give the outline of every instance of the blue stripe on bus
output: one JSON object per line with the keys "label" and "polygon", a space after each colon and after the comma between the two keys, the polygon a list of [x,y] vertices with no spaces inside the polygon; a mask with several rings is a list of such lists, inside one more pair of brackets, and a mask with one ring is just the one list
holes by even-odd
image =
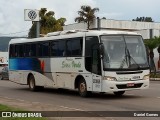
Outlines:
{"label": "blue stripe on bus", "polygon": [[9,69],[12,70],[31,70],[39,72],[42,72],[41,61],[36,58],[11,58],[13,59],[9,59]]}

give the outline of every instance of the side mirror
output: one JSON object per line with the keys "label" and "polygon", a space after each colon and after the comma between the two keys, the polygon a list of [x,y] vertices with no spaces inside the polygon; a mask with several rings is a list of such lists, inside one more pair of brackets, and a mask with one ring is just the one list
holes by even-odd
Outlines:
{"label": "side mirror", "polygon": [[99,46],[99,50],[100,54],[102,57],[103,59],[104,53],[104,47],[103,43],[100,43]]}

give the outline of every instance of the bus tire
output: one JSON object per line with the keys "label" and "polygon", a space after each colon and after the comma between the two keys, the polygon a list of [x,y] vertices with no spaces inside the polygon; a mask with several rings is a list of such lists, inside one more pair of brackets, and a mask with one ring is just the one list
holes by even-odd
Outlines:
{"label": "bus tire", "polygon": [[118,91],[113,93],[117,96],[122,96],[125,92],[126,91]]}
{"label": "bus tire", "polygon": [[78,84],[78,90],[81,97],[88,97],[91,92],[89,91],[87,91],[87,86],[85,80],[82,78],[81,78]]}
{"label": "bus tire", "polygon": [[37,91],[38,89],[38,88],[35,83],[35,79],[33,75],[32,74],[29,78],[29,84],[28,82],[29,86],[29,89],[32,91]]}

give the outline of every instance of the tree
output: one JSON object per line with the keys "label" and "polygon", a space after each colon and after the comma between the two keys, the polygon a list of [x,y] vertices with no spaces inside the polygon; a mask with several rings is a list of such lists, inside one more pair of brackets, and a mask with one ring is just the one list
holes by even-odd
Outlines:
{"label": "tree", "polygon": [[[64,22],[65,24],[66,20],[65,18],[61,18],[57,20],[54,16],[55,13],[52,11],[47,12],[47,9],[45,8],[41,8],[40,12],[39,13],[41,19],[40,22],[40,34],[46,34],[50,32],[59,31],[63,30]],[[32,26],[28,34],[28,37],[31,38],[35,38],[36,36],[36,23],[34,22],[32,22]]]}
{"label": "tree", "polygon": [[155,37],[151,39],[149,39],[144,41],[147,49],[149,50],[147,50],[149,53],[149,60],[150,70],[154,72],[155,73],[156,73],[156,69],[154,61],[154,54],[153,50],[159,46],[160,42],[159,41],[159,37]]}
{"label": "tree", "polygon": [[81,6],[81,10],[79,11],[78,12],[79,16],[75,18],[75,22],[79,22],[77,23],[83,22],[87,23],[87,29],[89,29],[92,22],[93,22],[94,18],[96,18],[95,13],[96,12],[100,11],[99,10],[99,8],[92,8],[89,6]]}
{"label": "tree", "polygon": [[132,21],[136,21],[145,22],[154,22],[151,17],[137,17],[136,19],[132,19]]}
{"label": "tree", "polygon": [[101,18],[106,20],[106,17],[103,17]]}
{"label": "tree", "polygon": [[157,50],[159,54],[158,65],[158,71],[160,68],[160,35],[158,38],[157,36],[158,46]]}

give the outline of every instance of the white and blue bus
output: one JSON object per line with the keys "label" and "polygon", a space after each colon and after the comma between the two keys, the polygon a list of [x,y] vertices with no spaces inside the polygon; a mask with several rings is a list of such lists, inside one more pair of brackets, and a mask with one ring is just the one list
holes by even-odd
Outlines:
{"label": "white and blue bus", "polygon": [[30,90],[35,91],[45,87],[72,89],[78,89],[80,96],[85,97],[92,92],[112,92],[116,95],[122,95],[125,91],[132,90],[145,89],[149,87],[149,69],[145,46],[144,45],[142,36],[136,33],[123,31],[116,31],[78,30],[74,30],[70,31],[66,31],[51,33],[44,37],[31,39],[14,39],[10,41],[9,46],[9,79],[12,81],[20,84],[29,85]]}

